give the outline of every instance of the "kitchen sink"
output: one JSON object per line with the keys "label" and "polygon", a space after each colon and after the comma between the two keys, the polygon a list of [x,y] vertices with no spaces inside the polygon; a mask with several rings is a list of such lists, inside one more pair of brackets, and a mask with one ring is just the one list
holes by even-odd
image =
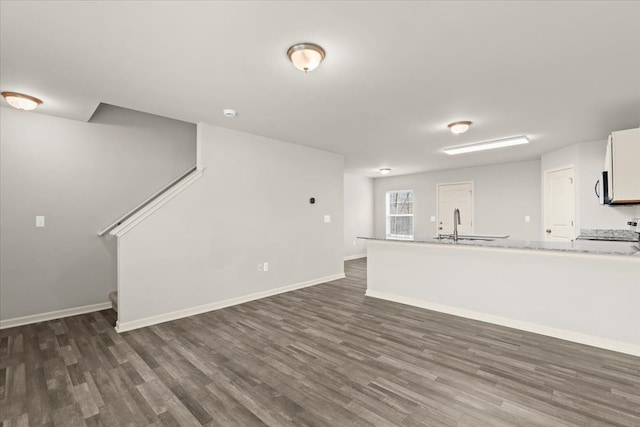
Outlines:
{"label": "kitchen sink", "polygon": [[[509,237],[509,235],[500,236],[486,235],[459,235],[457,240],[478,241],[492,241],[498,239],[505,239]],[[442,240],[453,240],[453,235],[446,234],[448,235],[439,235],[433,238],[435,239]]]}
{"label": "kitchen sink", "polygon": [[[465,241],[463,240],[470,241],[492,241],[495,239],[489,238],[469,237],[460,237],[459,235],[458,240],[461,241]],[[434,239],[441,240],[453,240],[453,236],[442,236],[438,237],[434,237]]]}
{"label": "kitchen sink", "polygon": [[468,240],[475,241],[473,240],[487,241],[491,241],[496,240],[492,238],[476,237],[459,237],[458,240]]}

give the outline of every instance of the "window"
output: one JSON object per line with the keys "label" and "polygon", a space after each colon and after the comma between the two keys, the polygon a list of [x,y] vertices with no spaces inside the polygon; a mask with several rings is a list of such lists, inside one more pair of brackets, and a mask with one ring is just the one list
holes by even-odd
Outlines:
{"label": "window", "polygon": [[414,194],[413,190],[405,190],[401,191],[390,191],[386,193],[386,235],[388,238],[409,239],[413,238],[414,225],[413,224],[413,208]]}

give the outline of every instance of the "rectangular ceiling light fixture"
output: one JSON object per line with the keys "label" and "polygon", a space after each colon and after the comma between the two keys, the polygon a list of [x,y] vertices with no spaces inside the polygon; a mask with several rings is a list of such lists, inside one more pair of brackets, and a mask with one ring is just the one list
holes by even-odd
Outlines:
{"label": "rectangular ceiling light fixture", "polygon": [[501,148],[510,146],[526,144],[529,143],[529,139],[525,136],[520,136],[516,137],[488,141],[460,146],[444,148],[443,151],[449,155],[454,155],[478,151]]}

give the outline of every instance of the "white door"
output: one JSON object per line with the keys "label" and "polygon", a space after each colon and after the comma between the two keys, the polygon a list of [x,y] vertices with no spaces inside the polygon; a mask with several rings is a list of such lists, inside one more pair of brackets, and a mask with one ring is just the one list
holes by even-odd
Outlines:
{"label": "white door", "polygon": [[453,234],[453,215],[456,208],[460,210],[460,225],[458,225],[458,234],[473,234],[474,230],[473,188],[473,182],[460,182],[462,183],[437,184],[437,203],[438,225],[438,234]]}
{"label": "white door", "polygon": [[574,172],[573,165],[566,168],[544,171],[544,239],[547,241],[567,241],[574,240],[576,236],[575,229],[575,193]]}

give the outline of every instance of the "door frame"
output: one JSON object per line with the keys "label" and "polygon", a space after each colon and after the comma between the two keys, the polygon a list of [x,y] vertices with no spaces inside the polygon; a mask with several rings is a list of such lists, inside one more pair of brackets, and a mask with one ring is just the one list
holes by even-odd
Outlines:
{"label": "door frame", "polygon": [[440,191],[440,187],[449,185],[470,184],[471,186],[472,195],[471,200],[471,218],[472,216],[471,225],[471,234],[475,234],[475,194],[474,181],[461,181],[457,182],[437,183],[436,186],[436,234],[439,234],[438,229],[440,221],[439,211],[440,205],[439,207],[440,202],[439,197]]}
{"label": "door frame", "polygon": [[547,203],[546,186],[546,177],[548,173],[557,172],[570,169],[574,195],[573,200],[573,237],[570,241],[575,240],[577,227],[577,188],[575,174],[575,168],[574,164],[569,164],[562,166],[544,170],[542,174],[542,224],[541,235],[543,241],[547,241],[547,234],[545,230],[547,229],[547,224],[546,207]]}

